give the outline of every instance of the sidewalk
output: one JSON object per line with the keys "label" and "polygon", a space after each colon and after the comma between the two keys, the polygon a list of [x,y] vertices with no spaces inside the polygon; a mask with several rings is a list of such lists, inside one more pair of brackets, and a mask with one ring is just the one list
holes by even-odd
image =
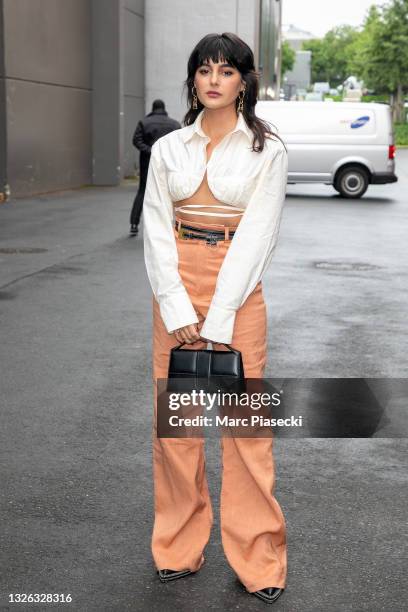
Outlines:
{"label": "sidewalk", "polygon": [[48,266],[59,263],[79,254],[89,252],[98,247],[126,237],[128,230],[130,213],[137,184],[128,182],[120,187],[87,187],[32,197],[13,199],[0,205],[0,234],[1,248],[21,248],[26,251],[33,248],[34,252],[20,253],[13,255],[6,255],[1,252],[0,285],[4,285],[22,276],[34,273]]}

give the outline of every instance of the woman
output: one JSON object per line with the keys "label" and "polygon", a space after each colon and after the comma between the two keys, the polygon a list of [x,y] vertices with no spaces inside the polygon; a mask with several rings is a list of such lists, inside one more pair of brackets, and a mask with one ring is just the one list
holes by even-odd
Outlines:
{"label": "woman", "polygon": [[[167,377],[170,349],[184,341],[187,348],[205,348],[209,340],[215,350],[226,350],[222,343],[228,343],[241,352],[246,378],[261,378],[264,372],[267,346],[266,308],[263,296],[261,278],[270,261],[277,240],[287,181],[287,151],[279,138],[254,112],[258,91],[258,74],[255,70],[253,53],[246,43],[232,33],[206,35],[196,46],[189,57],[187,81],[189,109],[184,119],[184,127],[160,138],[153,144],[144,202],[144,243],[146,268],[153,292],[153,380]],[[228,561],[246,590],[268,603],[275,601],[284,590],[287,570],[285,521],[280,506],[273,495],[274,469],[271,438],[232,438],[222,437],[223,472],[221,492],[221,523],[222,543]],[[153,462],[154,474],[155,518],[152,539],[152,553],[161,581],[166,582],[198,571],[204,562],[203,551],[209,539],[213,516],[205,470],[204,438],[158,438],[157,433],[157,388],[154,384]]]}

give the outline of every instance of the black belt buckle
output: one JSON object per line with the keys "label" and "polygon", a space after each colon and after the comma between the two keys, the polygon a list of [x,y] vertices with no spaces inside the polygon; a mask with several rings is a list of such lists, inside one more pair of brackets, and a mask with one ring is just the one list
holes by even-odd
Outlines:
{"label": "black belt buckle", "polygon": [[178,231],[178,237],[181,239],[185,240],[190,238],[191,236],[191,232],[190,232],[183,227],[181,226]]}

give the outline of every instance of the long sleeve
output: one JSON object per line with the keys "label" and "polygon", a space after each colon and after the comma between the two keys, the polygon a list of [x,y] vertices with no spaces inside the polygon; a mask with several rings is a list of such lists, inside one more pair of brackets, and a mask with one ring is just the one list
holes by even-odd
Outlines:
{"label": "long sleeve", "polygon": [[160,151],[159,140],[153,144],[149,166],[143,206],[143,222],[144,256],[147,273],[154,295],[159,304],[161,316],[166,328],[169,333],[188,324],[198,323],[198,318],[190,298],[185,288],[178,270],[178,255],[173,226],[173,205],[168,190],[164,166]]}
{"label": "long sleeve", "polygon": [[202,337],[215,342],[224,342],[228,343],[232,341],[236,312],[259,282],[270,262],[277,242],[286,190],[288,167],[288,156],[282,144],[266,161],[260,172],[259,180],[234,235],[219,272],[213,297],[204,323],[200,332]]}
{"label": "long sleeve", "polygon": [[144,135],[143,126],[141,121],[139,121],[133,136],[132,142],[135,147],[141,151],[145,153],[151,153],[151,149],[150,145],[146,144],[144,141]]}

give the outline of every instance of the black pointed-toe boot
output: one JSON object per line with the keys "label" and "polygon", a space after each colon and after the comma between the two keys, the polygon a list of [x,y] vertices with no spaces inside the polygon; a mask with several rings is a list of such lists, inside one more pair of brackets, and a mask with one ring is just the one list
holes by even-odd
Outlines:
{"label": "black pointed-toe boot", "polygon": [[181,578],[188,575],[193,573],[192,571],[188,569],[183,570],[161,569],[163,570],[157,570],[157,573],[161,582],[166,582],[180,578]]}
{"label": "black pointed-toe boot", "polygon": [[267,587],[254,592],[252,594],[261,599],[267,603],[271,603],[275,602],[285,589],[274,587]]}

